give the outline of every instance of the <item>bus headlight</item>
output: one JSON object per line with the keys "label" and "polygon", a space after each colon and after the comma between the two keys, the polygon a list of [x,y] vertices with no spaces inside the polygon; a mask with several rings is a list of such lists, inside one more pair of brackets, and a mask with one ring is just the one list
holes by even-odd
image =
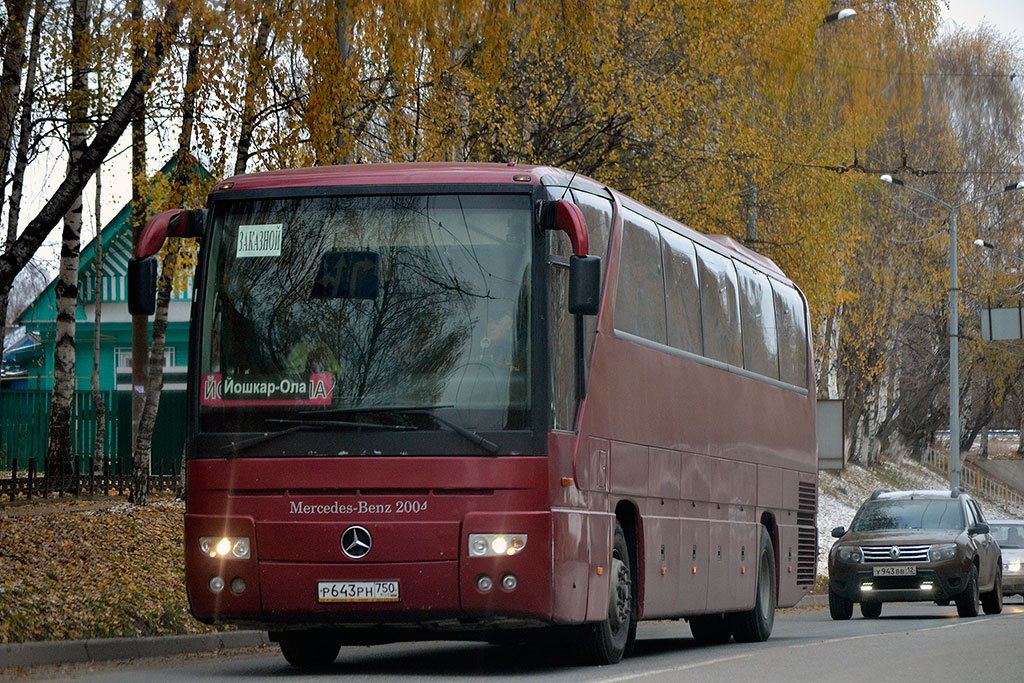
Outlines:
{"label": "bus headlight", "polygon": [[527,541],[527,534],[470,534],[468,544],[468,554],[472,557],[512,556],[524,549]]}
{"label": "bus headlight", "polygon": [[251,555],[250,539],[246,537],[199,537],[199,544],[201,551],[209,557],[220,558],[249,559]]}

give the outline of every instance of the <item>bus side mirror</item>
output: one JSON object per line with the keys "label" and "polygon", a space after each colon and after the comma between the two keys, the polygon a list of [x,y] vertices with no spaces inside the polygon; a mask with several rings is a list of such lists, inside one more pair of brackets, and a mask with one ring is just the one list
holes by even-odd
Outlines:
{"label": "bus side mirror", "polygon": [[540,202],[539,211],[539,224],[542,230],[559,230],[567,234],[571,243],[573,254],[579,257],[586,257],[589,252],[589,244],[587,226],[581,210],[572,202],[565,200]]}
{"label": "bus side mirror", "polygon": [[568,310],[572,314],[595,315],[599,312],[600,296],[601,261],[599,257],[593,256],[586,256],[580,257],[574,255],[570,257]]}
{"label": "bus side mirror", "polygon": [[130,258],[128,263],[127,278],[127,301],[130,315],[153,315],[155,311],[155,306],[157,279],[157,261],[155,257],[149,256],[141,259]]}
{"label": "bus side mirror", "polygon": [[135,258],[142,259],[152,256],[158,252],[167,237],[202,237],[205,226],[206,214],[206,209],[190,210],[178,208],[161,212],[148,221],[141,234],[135,249]]}

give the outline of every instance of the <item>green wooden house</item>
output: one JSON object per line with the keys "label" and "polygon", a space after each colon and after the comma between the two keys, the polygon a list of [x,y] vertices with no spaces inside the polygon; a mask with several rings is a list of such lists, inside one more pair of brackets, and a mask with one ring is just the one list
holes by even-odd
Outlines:
{"label": "green wooden house", "polygon": [[[108,410],[107,454],[116,469],[122,459],[131,460],[131,321],[126,298],[127,264],[131,254],[131,207],[130,202],[102,229],[99,240],[94,239],[81,251],[79,271],[79,299],[76,311],[76,416],[72,431],[76,454],[89,454],[95,431],[95,412],[92,406],[91,389],[96,308],[95,263],[97,250],[102,243],[103,257],[99,368],[99,380]],[[14,323],[24,327],[23,342],[4,356],[5,379],[0,385],[0,469],[8,468],[16,457],[19,469],[27,467],[30,456],[40,464],[45,453],[50,395],[52,391],[56,321],[56,279],[47,286]],[[169,472],[179,464],[184,440],[185,390],[191,298],[191,287],[183,294],[172,296],[168,314],[163,388],[153,443],[153,473]],[[160,171],[168,174],[173,168],[173,161]]]}

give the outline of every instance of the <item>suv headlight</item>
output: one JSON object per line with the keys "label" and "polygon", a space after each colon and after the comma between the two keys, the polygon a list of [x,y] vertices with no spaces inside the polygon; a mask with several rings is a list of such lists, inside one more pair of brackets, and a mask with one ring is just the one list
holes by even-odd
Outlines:
{"label": "suv headlight", "polygon": [[859,547],[851,546],[841,546],[838,551],[837,556],[840,561],[850,563],[860,563],[862,558],[861,552]]}
{"label": "suv headlight", "polygon": [[936,562],[952,559],[957,555],[957,548],[956,544],[948,543],[946,544],[936,544],[931,546],[929,552],[929,561]]}

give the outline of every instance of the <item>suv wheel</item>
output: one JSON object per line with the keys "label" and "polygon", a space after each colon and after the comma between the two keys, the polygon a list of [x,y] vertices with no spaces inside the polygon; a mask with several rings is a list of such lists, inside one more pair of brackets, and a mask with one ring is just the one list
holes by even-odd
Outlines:
{"label": "suv wheel", "polygon": [[833,620],[848,620],[852,617],[853,609],[853,601],[835,593],[830,587],[829,594],[829,605],[830,615]]}
{"label": "suv wheel", "polygon": [[882,607],[882,603],[878,601],[864,601],[860,603],[861,613],[863,617],[872,619],[877,618],[881,615]]}
{"label": "suv wheel", "polygon": [[1002,589],[1001,570],[997,572],[992,591],[984,594],[981,597],[982,607],[986,615],[992,615],[1001,613],[1002,609]]}
{"label": "suv wheel", "polygon": [[955,597],[958,617],[974,617],[978,616],[979,610],[979,592],[977,580],[977,569],[973,567],[965,591]]}

